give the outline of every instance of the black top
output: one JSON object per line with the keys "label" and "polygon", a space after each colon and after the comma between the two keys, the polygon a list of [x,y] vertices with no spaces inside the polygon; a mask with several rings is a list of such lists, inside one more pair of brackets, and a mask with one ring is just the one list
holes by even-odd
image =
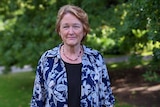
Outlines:
{"label": "black top", "polygon": [[67,74],[68,88],[68,107],[80,107],[80,103],[81,89],[81,71],[82,65],[81,63],[75,64],[71,64],[64,62],[65,64]]}

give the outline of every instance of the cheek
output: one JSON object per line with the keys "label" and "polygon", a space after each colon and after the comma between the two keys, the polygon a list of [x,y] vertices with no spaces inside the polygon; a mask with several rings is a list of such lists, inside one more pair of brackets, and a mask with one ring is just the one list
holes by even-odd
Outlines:
{"label": "cheek", "polygon": [[58,33],[60,38],[63,39],[62,33],[59,31],[59,33]]}
{"label": "cheek", "polygon": [[61,35],[66,35],[67,33],[67,31],[65,30],[61,30],[61,28],[58,34]]}

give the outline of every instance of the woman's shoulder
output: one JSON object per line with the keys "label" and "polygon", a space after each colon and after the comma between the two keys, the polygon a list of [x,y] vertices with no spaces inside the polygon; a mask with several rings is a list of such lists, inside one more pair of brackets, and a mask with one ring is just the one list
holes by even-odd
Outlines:
{"label": "woman's shoulder", "polygon": [[42,55],[41,57],[43,58],[44,57],[54,57],[58,55],[59,53],[59,46],[57,46],[53,48],[45,51]]}
{"label": "woman's shoulder", "polygon": [[88,47],[84,46],[84,52],[85,56],[90,58],[90,60],[91,58],[93,62],[99,64],[103,64],[104,60],[102,55],[98,50]]}
{"label": "woman's shoulder", "polygon": [[103,59],[104,60],[102,55],[98,50],[85,46],[83,46],[84,50],[84,54],[88,56],[87,57],[93,58],[97,60],[95,61],[102,61],[103,63]]}
{"label": "woman's shoulder", "polygon": [[101,55],[99,51],[90,47],[88,47],[84,45],[83,44],[84,53],[91,55]]}

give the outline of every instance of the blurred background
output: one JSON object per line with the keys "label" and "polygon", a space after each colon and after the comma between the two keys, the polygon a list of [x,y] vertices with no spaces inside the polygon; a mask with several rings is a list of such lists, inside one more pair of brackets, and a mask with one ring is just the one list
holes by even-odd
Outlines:
{"label": "blurred background", "polygon": [[88,13],[90,26],[91,30],[84,43],[88,46],[98,50],[103,54],[105,62],[106,62],[110,76],[113,92],[116,99],[116,103],[115,107],[159,107],[160,103],[160,5],[160,0],[1,0],[0,3],[0,107],[29,107],[29,103],[31,98],[36,66],[39,59],[43,52],[54,47],[60,43],[61,41],[58,35],[55,31],[55,25],[57,12],[62,5],[67,4],[73,4],[81,7]]}

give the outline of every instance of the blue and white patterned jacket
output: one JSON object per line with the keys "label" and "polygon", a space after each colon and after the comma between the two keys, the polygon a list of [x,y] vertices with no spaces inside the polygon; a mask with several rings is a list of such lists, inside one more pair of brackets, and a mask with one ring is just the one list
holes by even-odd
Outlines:
{"label": "blue and white patterned jacket", "polygon": [[[37,68],[35,81],[33,91],[33,95],[31,101],[31,107],[68,107],[67,104],[67,100],[68,96],[67,91],[68,91],[67,87],[67,83],[66,70],[64,66],[64,63],[61,58],[60,53],[60,49],[61,45],[59,45],[59,46],[45,52],[41,57],[38,64]],[[90,49],[83,45],[84,53],[82,57],[82,73],[81,82],[82,80],[81,87],[81,107],[113,107],[114,102],[115,100],[110,87],[110,82],[107,69],[102,57],[102,56],[98,51]]]}

